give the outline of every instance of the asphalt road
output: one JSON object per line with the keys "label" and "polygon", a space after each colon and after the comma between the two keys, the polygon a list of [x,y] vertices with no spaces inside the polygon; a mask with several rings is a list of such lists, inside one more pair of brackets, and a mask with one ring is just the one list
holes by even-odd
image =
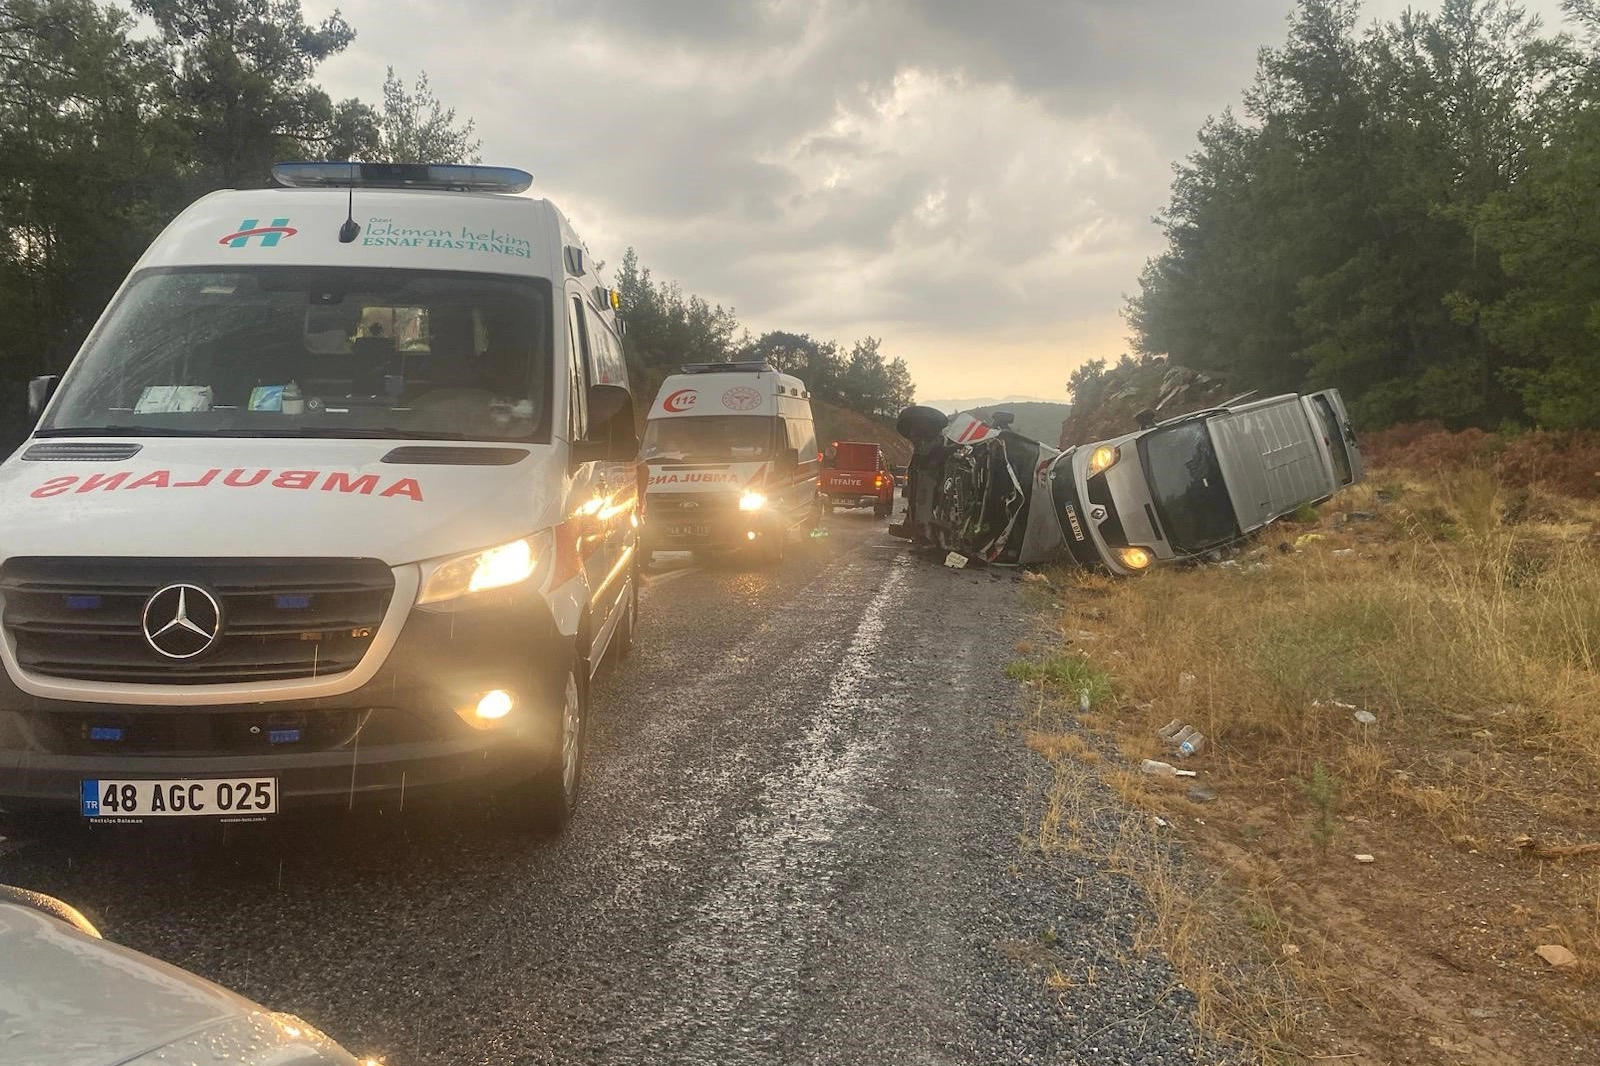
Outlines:
{"label": "asphalt road", "polygon": [[[0,880],[57,894],[87,911],[109,936],[311,1020],[355,1052],[385,1055],[390,1066],[534,1063],[830,1063],[1193,1062],[1198,1054],[1186,997],[1161,962],[1130,950],[1138,902],[1128,885],[1093,868],[1045,861],[1034,848],[1047,769],[1021,742],[1019,688],[1002,671],[1033,624],[1012,572],[954,571],[914,557],[866,515],[841,513],[779,568],[695,567],[665,558],[649,579],[637,652],[597,686],[582,810],[558,841],[522,841],[469,810],[152,835],[133,827],[0,842]],[[1052,969],[1073,979],[1065,994],[1046,987]]]}

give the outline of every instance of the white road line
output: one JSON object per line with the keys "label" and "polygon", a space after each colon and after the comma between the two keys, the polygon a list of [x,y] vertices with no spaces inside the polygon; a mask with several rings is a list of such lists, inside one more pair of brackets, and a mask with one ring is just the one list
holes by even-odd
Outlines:
{"label": "white road line", "polygon": [[[763,777],[760,808],[740,822],[737,847],[721,890],[705,901],[675,950],[691,956],[679,964],[685,972],[697,972],[704,984],[685,991],[692,1014],[717,1015],[754,996],[774,1009],[794,992],[789,983],[807,949],[808,935],[835,889],[829,865],[816,858],[863,807],[863,798],[886,766],[886,748],[897,739],[858,731],[864,702],[873,698],[883,656],[886,624],[910,573],[909,557],[896,560],[865,609],[824,696],[800,736],[794,761]],[[757,990],[747,986],[751,972],[768,975],[767,986]],[[804,883],[794,883],[796,865],[808,871]],[[788,935],[781,939],[770,938],[774,925]],[[775,906],[779,913],[777,923],[764,910]]]}

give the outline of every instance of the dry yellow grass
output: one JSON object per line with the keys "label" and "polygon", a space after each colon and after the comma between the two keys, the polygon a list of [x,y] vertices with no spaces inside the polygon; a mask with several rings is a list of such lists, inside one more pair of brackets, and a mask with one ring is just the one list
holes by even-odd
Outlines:
{"label": "dry yellow grass", "polygon": [[[1384,472],[1325,507],[1319,526],[1284,526],[1229,565],[1156,571],[1132,582],[1079,573],[1060,575],[1062,646],[1017,673],[1041,689],[1029,743],[1057,763],[1057,783],[1038,843],[1047,849],[1081,850],[1085,776],[1098,775],[1132,812],[1110,855],[1115,869],[1140,881],[1153,906],[1145,943],[1165,950],[1199,998],[1203,1023],[1267,1061],[1334,1046],[1371,1053],[1373,1034],[1329,1045],[1324,1029],[1339,1010],[1381,1017],[1395,994],[1369,945],[1304,916],[1336,896],[1343,874],[1317,885],[1318,867],[1350,860],[1351,844],[1391,825],[1416,824],[1424,840],[1405,840],[1447,877],[1450,863],[1509,848],[1508,823],[1570,814],[1572,798],[1594,795],[1600,767],[1600,509],[1533,490],[1507,495],[1487,473],[1467,472],[1441,480]],[[1517,959],[1542,943],[1564,943],[1586,961],[1536,993],[1566,1022],[1600,1030],[1591,984],[1600,962],[1600,874],[1591,867],[1528,883],[1528,907],[1563,919],[1521,932]],[[1144,777],[1129,768],[1146,756],[1170,759],[1155,731],[1174,718],[1206,732],[1205,778],[1247,799],[1229,815],[1184,803],[1182,783]],[[1147,828],[1153,812],[1233,819],[1207,846],[1223,867],[1209,882],[1174,868]],[[1072,722],[1125,757],[1097,767],[1095,747],[1067,728]],[[1498,1061],[1496,1048],[1480,1041],[1462,1061]],[[1074,692],[1093,686],[1092,712],[1080,715]],[[1340,521],[1350,511],[1377,512],[1376,520]],[[1374,726],[1354,721],[1355,707],[1377,716]],[[1396,899],[1400,911],[1434,901]],[[1289,867],[1303,883],[1282,883]]]}
{"label": "dry yellow grass", "polygon": [[[1476,750],[1481,740],[1514,741],[1582,760],[1591,774],[1600,764],[1600,554],[1586,538],[1573,535],[1590,524],[1505,526],[1498,518],[1497,496],[1487,475],[1467,474],[1441,485],[1406,484],[1384,521],[1311,531],[1291,527],[1228,567],[1157,571],[1134,583],[1082,576],[1075,587],[1092,592],[1103,638],[1083,653],[1111,672],[1140,726],[1184,717],[1213,738],[1224,754],[1260,750],[1280,764],[1282,753],[1299,754],[1295,773],[1306,773],[1310,752],[1326,760],[1330,739],[1339,738],[1341,765],[1368,790],[1384,785],[1380,755],[1363,746],[1363,731],[1335,701],[1359,706],[1380,717],[1375,734],[1420,720],[1461,725],[1465,750]],[[1371,507],[1374,488],[1355,489],[1338,503],[1351,510]],[[1279,552],[1310,532],[1300,552]],[[1155,751],[1148,730],[1129,729]]]}

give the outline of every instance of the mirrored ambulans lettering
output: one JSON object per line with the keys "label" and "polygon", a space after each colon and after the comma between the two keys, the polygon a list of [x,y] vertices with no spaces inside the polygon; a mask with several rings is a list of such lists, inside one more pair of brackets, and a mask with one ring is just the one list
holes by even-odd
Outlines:
{"label": "mirrored ambulans lettering", "polygon": [[[377,474],[354,475],[343,471],[328,472],[307,470],[273,471],[269,469],[250,470],[235,468],[222,477],[222,486],[233,488],[263,487],[286,490],[308,490],[319,487],[321,491],[389,498],[401,497],[418,502],[424,501],[420,483],[414,478],[398,478],[384,486]],[[223,472],[219,467],[189,481],[174,481],[171,470],[157,470],[135,477],[128,472],[86,476],[66,475],[48,479],[30,493],[32,498],[41,499],[67,494],[147,488],[203,488],[212,485]]]}
{"label": "mirrored ambulans lettering", "polygon": [[736,474],[729,472],[715,472],[709,473],[701,472],[699,473],[669,473],[651,474],[649,481],[650,485],[682,484],[687,483],[737,483],[739,479]]}
{"label": "mirrored ambulans lettering", "polygon": [[79,493],[94,491],[99,489],[108,490],[119,488],[129,475],[125,472],[108,475],[97,474],[89,476],[77,490]]}
{"label": "mirrored ambulans lettering", "polygon": [[323,491],[333,491],[371,495],[378,486],[378,476],[374,474],[363,475],[353,480],[344,472],[334,472],[329,474],[321,487]]}

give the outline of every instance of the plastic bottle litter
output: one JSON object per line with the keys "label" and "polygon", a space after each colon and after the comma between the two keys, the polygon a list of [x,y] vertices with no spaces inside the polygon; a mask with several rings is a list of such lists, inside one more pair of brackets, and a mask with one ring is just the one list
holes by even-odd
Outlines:
{"label": "plastic bottle litter", "polygon": [[1189,777],[1197,776],[1195,771],[1179,769],[1168,763],[1162,761],[1146,759],[1140,763],[1140,771],[1146,775],[1172,777],[1178,776]]}
{"label": "plastic bottle litter", "polygon": [[1080,713],[1088,713],[1091,708],[1091,697],[1088,689],[1082,689],[1079,695],[1079,707]]}
{"label": "plastic bottle litter", "polygon": [[1204,748],[1206,741],[1204,734],[1177,719],[1173,720],[1159,730],[1158,734],[1174,753],[1181,757],[1187,757],[1198,753]]}

